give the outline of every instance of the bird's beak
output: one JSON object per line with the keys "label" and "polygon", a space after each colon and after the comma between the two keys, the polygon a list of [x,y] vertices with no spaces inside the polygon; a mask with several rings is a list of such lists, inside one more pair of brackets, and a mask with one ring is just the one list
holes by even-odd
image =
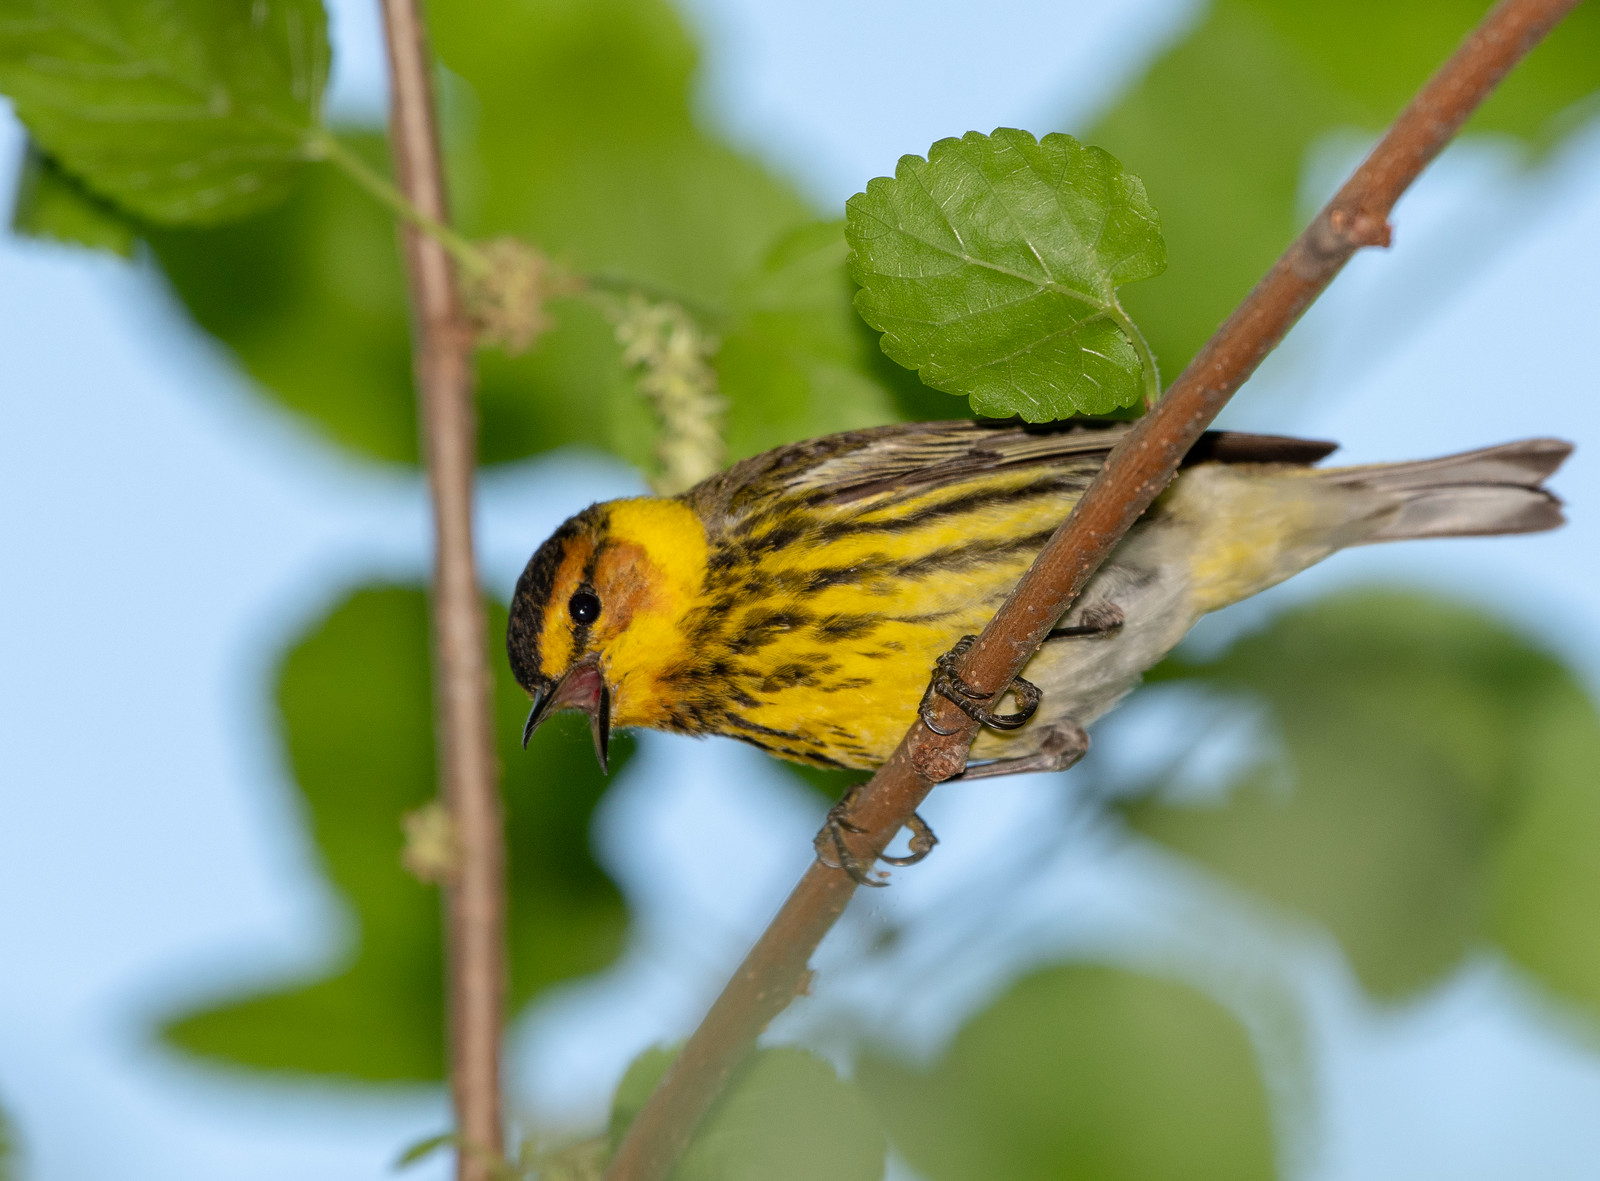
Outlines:
{"label": "bird's beak", "polygon": [[537,689],[524,729],[522,741],[525,749],[535,731],[549,715],[563,709],[578,709],[588,714],[597,758],[603,773],[607,772],[610,729],[610,690],[598,665],[598,657],[590,656],[572,666],[562,678],[550,687]]}

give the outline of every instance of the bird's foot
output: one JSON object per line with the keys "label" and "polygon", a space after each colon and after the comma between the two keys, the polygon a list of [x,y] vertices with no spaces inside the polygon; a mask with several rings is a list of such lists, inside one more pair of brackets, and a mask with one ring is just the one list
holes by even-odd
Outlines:
{"label": "bird's foot", "polygon": [[1114,603],[1100,602],[1089,606],[1081,613],[1081,623],[1052,629],[1045,637],[1046,642],[1067,638],[1103,638],[1119,632],[1126,622],[1124,611]]}
{"label": "bird's foot", "polygon": [[[877,888],[887,886],[886,873],[873,873],[870,861],[860,858],[850,847],[846,835],[859,835],[867,830],[848,819],[847,813],[859,790],[858,784],[828,811],[823,825],[814,838],[814,847],[818,861],[829,868],[843,870],[858,884]],[[897,867],[914,865],[923,860],[938,842],[936,835],[919,814],[914,813],[907,824],[911,831],[909,853],[904,856],[879,855],[879,860]]]}
{"label": "bird's foot", "polygon": [[1034,753],[1019,757],[1000,759],[969,766],[949,782],[968,781],[981,778],[1020,774],[1059,771],[1068,769],[1081,759],[1089,748],[1089,736],[1082,727],[1067,719],[1051,723]]}
{"label": "bird's foot", "polygon": [[1008,688],[1018,700],[1019,708],[1015,713],[999,714],[990,709],[1005,692],[985,693],[966,683],[957,672],[958,664],[976,641],[976,636],[968,635],[961,638],[957,645],[938,659],[934,674],[919,706],[919,715],[924,725],[932,732],[943,736],[955,732],[940,727],[933,719],[934,694],[944,697],[981,725],[994,730],[1007,731],[1018,729],[1035,714],[1042,695],[1036,685],[1018,676]]}

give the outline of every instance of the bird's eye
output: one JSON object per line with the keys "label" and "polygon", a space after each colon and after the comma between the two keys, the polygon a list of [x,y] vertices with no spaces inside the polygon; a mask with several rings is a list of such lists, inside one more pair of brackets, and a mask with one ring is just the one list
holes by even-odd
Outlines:
{"label": "bird's eye", "polygon": [[569,612],[574,621],[583,625],[591,624],[601,615],[601,601],[594,592],[587,590],[579,590],[573,594],[569,601]]}

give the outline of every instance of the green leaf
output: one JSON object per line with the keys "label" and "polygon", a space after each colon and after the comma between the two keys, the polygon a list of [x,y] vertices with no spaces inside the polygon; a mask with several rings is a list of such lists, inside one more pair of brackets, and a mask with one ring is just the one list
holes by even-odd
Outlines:
{"label": "green leaf", "polygon": [[[1309,151],[1326,135],[1354,127],[1379,132],[1484,14],[1482,0],[1358,0],[1332,5],[1289,0],[1216,0],[1192,32],[1166,52],[1087,133],[1089,138],[1137,165],[1159,208],[1172,266],[1169,277],[1131,289],[1125,300],[1167,373],[1177,373],[1262,275],[1302,225],[1301,181]],[[1582,4],[1506,80],[1467,126],[1467,134],[1493,132],[1517,136],[1530,147],[1545,148],[1576,127],[1600,87],[1600,9]]]}
{"label": "green leaf", "polygon": [[3,1110],[0,1110],[0,1181],[21,1181],[21,1154],[15,1130]]}
{"label": "green leaf", "polygon": [[456,1133],[448,1132],[434,1135],[415,1142],[403,1151],[393,1165],[396,1170],[403,1169],[428,1157],[443,1148],[455,1146],[458,1138]]}
{"label": "green leaf", "polygon": [[945,402],[903,369],[888,362],[851,305],[856,289],[847,272],[847,248],[841,221],[810,224],[781,236],[758,267],[738,284],[731,299],[731,316],[714,361],[721,390],[730,403],[725,432],[731,459],[742,458],[794,440],[887,423],[910,417],[936,417],[949,412]]}
{"label": "green leaf", "polygon": [[17,113],[43,148],[97,192],[141,217],[164,224],[209,224],[247,215],[282,199],[300,170],[308,132],[315,127],[329,59],[320,0],[0,0],[0,88],[13,100]]}
{"label": "green leaf", "polygon": [[111,252],[126,258],[132,256],[137,230],[123,212],[88,191],[30,141],[21,172],[12,215],[12,228],[15,233]]}
{"label": "green leaf", "polygon": [[697,127],[691,103],[698,55],[674,9],[660,0],[611,0],[603,5],[556,0],[476,0],[435,5],[430,18],[434,44],[470,117],[459,122],[450,137],[462,227],[480,238],[504,233],[521,234],[586,271],[619,271],[679,290],[692,300],[724,301],[735,281],[758,262],[775,235],[807,217],[807,210],[791,189]]}
{"label": "green leaf", "polygon": [[[299,188],[281,206],[247,222],[196,230],[155,230],[146,235],[172,286],[198,324],[227,345],[247,372],[270,394],[348,448],[390,462],[417,463],[418,448],[405,282],[391,216],[328,164],[313,164]],[[527,381],[484,386],[479,391],[479,447],[484,463],[519,458],[528,451],[582,442],[600,448],[624,432],[615,419],[639,402],[622,367],[610,326],[594,308],[568,301],[556,307],[557,329],[541,340],[536,354],[514,361]],[[387,168],[385,141],[378,134],[348,134],[342,140],[376,167]],[[649,414],[640,404],[642,450],[650,448]],[[483,354],[480,367],[493,368],[495,354]]]}
{"label": "green leaf", "polygon": [[[203,229],[150,231],[148,239],[173,288],[199,325],[227,345],[250,376],[290,408],[318,423],[334,440],[350,448],[391,461],[416,462],[417,434],[405,290],[393,223],[389,215],[327,164],[315,164],[285,204],[247,222]],[[348,145],[378,163],[385,161],[382,136],[347,137]]]}
{"label": "green leaf", "polygon": [[[436,1079],[443,1073],[443,1007],[438,894],[401,869],[401,815],[433,798],[435,781],[426,605],[422,592],[407,588],[370,588],[356,592],[288,652],[276,687],[288,758],[329,884],[348,905],[353,929],[342,960],[324,977],[185,1015],[165,1031],[178,1046],[205,1056],[251,1067],[371,1080]],[[587,836],[592,811],[604,786],[581,718],[560,714],[537,733],[526,754],[519,747],[527,700],[513,681],[503,659],[504,610],[490,609],[499,762],[504,770],[510,902],[511,1012],[550,986],[599,970],[616,958],[627,919],[621,896],[593,859]],[[632,744],[622,735],[612,747],[613,768],[626,764]]]}
{"label": "green leaf", "polygon": [[1510,956],[1556,994],[1586,1006],[1592,1019],[1600,1015],[1600,855],[1600,713],[1573,681],[1553,686],[1539,717],[1532,722],[1522,748],[1532,795],[1495,853],[1491,874],[1488,933]]}
{"label": "green leaf", "polygon": [[1138,828],[1243,885],[1325,924],[1338,939],[1363,984],[1379,997],[1403,997],[1438,982],[1487,934],[1493,912],[1510,949],[1569,993],[1596,996],[1595,922],[1578,916],[1600,912],[1600,878],[1588,862],[1582,839],[1550,826],[1593,822],[1600,810],[1593,798],[1600,776],[1600,738],[1593,707],[1561,664],[1480,611],[1414,593],[1345,592],[1289,612],[1213,661],[1170,661],[1159,674],[1264,702],[1283,751],[1241,778],[1221,806],[1198,807],[1157,800],[1134,805],[1129,815]]}
{"label": "green leaf", "polygon": [[[1348,0],[1336,10],[1287,0],[1224,0],[1224,6],[1256,16],[1289,52],[1318,61],[1318,71],[1331,86],[1361,104],[1360,122],[1376,130],[1384,127],[1484,16],[1484,5],[1474,0]],[[1594,56],[1595,37],[1600,34],[1600,17],[1581,7],[1570,13],[1532,53],[1495,89],[1468,125],[1469,131],[1509,133],[1540,147],[1550,147],[1575,126],[1600,87],[1600,64]],[[1383,29],[1385,36],[1373,38],[1373,29]]]}
{"label": "green leaf", "polygon": [[919,1173],[934,1181],[1056,1181],[1065,1177],[1106,1181],[1245,1181],[1276,1176],[1268,1099],[1245,1030],[1219,1005],[1186,986],[1103,967],[1061,965],[1028,975],[963,1027],[945,1053],[924,1071],[870,1054],[858,1066],[859,1083],[880,1110],[895,1147]]}
{"label": "green leaf", "polygon": [[1129,407],[1146,395],[1155,373],[1140,360],[1141,340],[1117,299],[1119,286],[1161,273],[1166,257],[1158,221],[1141,182],[1107,153],[1056,133],[1037,141],[1026,132],[1000,128],[989,137],[973,132],[934,144],[926,158],[902,156],[893,179],[877,178],[846,204],[852,273],[862,288],[855,305],[867,323],[883,332],[883,351],[936,388],[967,396],[980,415],[1044,421]]}
{"label": "green leaf", "polygon": [[[470,101],[473,117],[450,137],[453,185],[465,230],[477,237],[519,234],[580,270],[642,279],[721,319],[737,284],[758,265],[777,234],[811,217],[797,195],[755,163],[700,130],[691,107],[697,54],[674,10],[661,0],[611,0],[603,5],[554,0],[479,0],[434,6],[431,19],[435,47]],[[558,329],[522,358],[484,352],[479,366],[485,462],[513,459],[573,440],[595,442],[642,466],[650,466],[654,440],[652,415],[621,366],[609,326],[592,310],[568,303],[557,310]]]}
{"label": "green leaf", "polygon": [[[433,42],[448,68],[441,72],[445,141],[454,203],[464,231],[481,238],[511,232],[543,246],[571,267],[641,277],[721,316],[736,284],[756,266],[774,236],[807,216],[797,197],[754,164],[697,130],[689,110],[694,54],[674,13],[658,0],[573,5],[559,0],[487,0],[431,6]],[[153,245],[176,290],[198,322],[228,345],[267,393],[308,417],[342,445],[384,460],[414,463],[418,456],[405,295],[392,221],[372,200],[326,166],[316,165],[285,206],[245,226],[154,235]],[[479,454],[483,463],[505,462],[573,443],[605,448],[644,465],[652,455],[654,426],[604,317],[585,302],[563,301],[554,307],[555,328],[521,358],[487,350],[478,357]],[[372,163],[387,169],[381,136],[353,134],[342,137]]]}
{"label": "green leaf", "polygon": [[[702,1123],[670,1178],[678,1181],[880,1181],[884,1166],[886,1142],[874,1116],[855,1085],[840,1080],[830,1065],[804,1050],[781,1047],[757,1051],[740,1069]],[[645,1052],[629,1067],[614,1097],[609,1130],[614,1149],[677,1053],[657,1047]]]}

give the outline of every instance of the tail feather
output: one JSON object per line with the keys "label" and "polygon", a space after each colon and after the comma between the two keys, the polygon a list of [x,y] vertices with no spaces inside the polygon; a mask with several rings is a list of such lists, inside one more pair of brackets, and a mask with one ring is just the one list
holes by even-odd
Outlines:
{"label": "tail feather", "polygon": [[1373,542],[1433,537],[1515,534],[1550,530],[1565,523],[1560,500],[1541,485],[1555,471],[1573,450],[1571,443],[1541,437],[1430,460],[1329,470],[1319,474],[1328,479],[1392,495],[1396,510],[1364,540]]}

